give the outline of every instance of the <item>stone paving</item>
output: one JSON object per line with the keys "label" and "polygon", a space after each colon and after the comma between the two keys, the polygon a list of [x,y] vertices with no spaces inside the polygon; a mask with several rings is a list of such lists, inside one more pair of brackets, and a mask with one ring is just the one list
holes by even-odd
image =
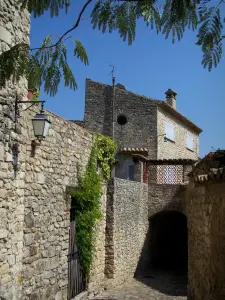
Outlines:
{"label": "stone paving", "polygon": [[161,273],[155,273],[144,278],[140,278],[134,279],[120,286],[105,292],[99,296],[97,296],[92,300],[156,300],[187,300],[187,287],[186,276],[178,273],[174,274],[168,273]]}

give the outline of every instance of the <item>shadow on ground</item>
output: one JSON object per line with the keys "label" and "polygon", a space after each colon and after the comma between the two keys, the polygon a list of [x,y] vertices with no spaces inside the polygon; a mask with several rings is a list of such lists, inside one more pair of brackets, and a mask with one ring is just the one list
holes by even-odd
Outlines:
{"label": "shadow on ground", "polygon": [[147,272],[146,273],[144,277],[142,276],[136,276],[135,279],[140,282],[149,287],[152,289],[159,291],[161,293],[171,296],[187,296],[187,274],[182,271],[169,271],[158,269],[152,269]]}
{"label": "shadow on ground", "polygon": [[152,216],[149,221],[149,227],[135,274],[135,279],[140,282],[164,294],[171,296],[187,296],[187,262],[188,258],[187,231],[187,220],[185,216],[178,212],[164,211]]}

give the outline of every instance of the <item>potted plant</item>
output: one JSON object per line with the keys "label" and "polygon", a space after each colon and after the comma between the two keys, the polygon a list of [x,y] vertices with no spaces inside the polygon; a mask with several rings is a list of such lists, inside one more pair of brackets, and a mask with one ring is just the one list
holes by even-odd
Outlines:
{"label": "potted plant", "polygon": [[211,152],[206,156],[210,159],[212,167],[216,167],[216,168],[225,166],[225,150],[219,149],[218,148],[215,152]]}
{"label": "potted plant", "polygon": [[38,101],[40,93],[40,91],[36,89],[32,89],[30,88],[29,87],[27,96],[28,100],[36,102]]}

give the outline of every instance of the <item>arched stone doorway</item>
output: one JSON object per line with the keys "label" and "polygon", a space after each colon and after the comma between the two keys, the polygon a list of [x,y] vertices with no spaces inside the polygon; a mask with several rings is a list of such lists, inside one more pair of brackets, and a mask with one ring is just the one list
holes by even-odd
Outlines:
{"label": "arched stone doorway", "polygon": [[158,212],[150,217],[149,222],[149,227],[146,238],[134,277],[139,281],[150,287],[154,290],[157,290],[166,297],[165,295],[187,297],[187,276],[188,254],[187,220],[186,216],[177,211],[169,210],[165,211]]}
{"label": "arched stone doorway", "polygon": [[152,216],[149,221],[149,239],[148,243],[149,265],[155,268],[166,270],[187,272],[188,252],[187,224],[187,220],[186,216],[179,212],[173,211],[163,211]]}
{"label": "arched stone doorway", "polygon": [[188,257],[188,248],[187,225],[187,219],[185,215],[178,211],[170,210],[163,210],[156,213],[149,218],[149,226],[145,241],[135,274],[135,277],[144,277],[151,273],[152,269],[156,270],[156,269],[160,270],[180,272],[187,273]]}

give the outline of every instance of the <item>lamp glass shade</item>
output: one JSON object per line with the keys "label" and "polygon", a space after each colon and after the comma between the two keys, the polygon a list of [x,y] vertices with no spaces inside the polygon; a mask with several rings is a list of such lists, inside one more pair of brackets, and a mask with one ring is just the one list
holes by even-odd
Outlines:
{"label": "lamp glass shade", "polygon": [[34,136],[40,140],[46,137],[47,134],[51,123],[48,119],[46,115],[42,111],[38,114],[36,114],[32,120],[34,135]]}

